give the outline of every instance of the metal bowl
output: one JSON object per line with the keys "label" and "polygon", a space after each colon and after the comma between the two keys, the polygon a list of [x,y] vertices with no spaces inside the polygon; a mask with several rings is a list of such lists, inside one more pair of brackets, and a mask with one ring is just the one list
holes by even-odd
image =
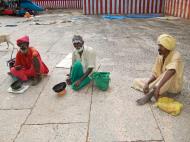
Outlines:
{"label": "metal bowl", "polygon": [[61,91],[65,90],[66,86],[66,82],[62,82],[57,84],[52,88],[53,90],[54,91],[57,93],[61,92]]}
{"label": "metal bowl", "polygon": [[17,90],[21,88],[22,86],[22,82],[20,80],[16,80],[18,81],[13,82],[10,87],[14,90]]}

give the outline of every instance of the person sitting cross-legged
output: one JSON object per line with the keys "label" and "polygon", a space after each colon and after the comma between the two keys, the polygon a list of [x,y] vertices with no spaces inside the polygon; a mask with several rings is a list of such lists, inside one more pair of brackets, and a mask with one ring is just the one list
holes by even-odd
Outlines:
{"label": "person sitting cross-legged", "polygon": [[170,35],[166,34],[163,34],[159,36],[157,40],[158,44],[158,51],[159,55],[157,57],[154,65],[152,71],[152,76],[148,79],[135,79],[133,83],[142,88],[140,89],[143,90],[145,95],[143,98],[137,100],[138,105],[143,105],[150,101],[150,100],[154,95],[157,101],[159,97],[160,97],[166,94],[178,94],[181,92],[183,85],[183,74],[184,66],[183,61],[179,52],[175,50],[176,45],[176,41],[175,38]]}
{"label": "person sitting cross-legged", "polygon": [[26,81],[30,79],[31,77],[32,81],[32,85],[35,85],[41,81],[41,75],[45,75],[48,74],[49,70],[42,60],[38,51],[34,48],[29,46],[29,37],[27,36],[23,36],[17,40],[17,44],[20,49],[19,50],[16,55],[16,63],[15,61],[14,67],[10,68],[10,72],[13,77],[18,79],[22,81]]}
{"label": "person sitting cross-legged", "polygon": [[88,84],[90,81],[91,80],[89,76],[93,73],[93,71],[96,66],[96,54],[92,47],[84,46],[84,42],[82,37],[79,35],[74,35],[73,39],[72,40],[73,45],[75,49],[75,50],[72,55],[72,68],[71,66],[69,77],[66,81],[67,81],[67,84],[71,84],[73,90],[77,91],[78,90],[79,90]]}

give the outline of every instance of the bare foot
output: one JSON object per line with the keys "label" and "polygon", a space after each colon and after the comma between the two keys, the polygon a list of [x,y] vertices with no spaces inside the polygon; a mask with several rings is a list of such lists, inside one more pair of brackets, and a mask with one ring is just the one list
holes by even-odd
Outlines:
{"label": "bare foot", "polygon": [[43,77],[39,76],[32,79],[32,84],[30,85],[34,86],[38,84],[42,79],[42,78]]}
{"label": "bare foot", "polygon": [[154,90],[152,90],[152,91],[148,93],[143,97],[139,99],[136,101],[138,105],[143,105],[149,102],[153,96],[154,94]]}
{"label": "bare foot", "polygon": [[149,102],[151,100],[149,98],[145,96],[146,97],[141,98],[136,101],[138,105],[143,105]]}

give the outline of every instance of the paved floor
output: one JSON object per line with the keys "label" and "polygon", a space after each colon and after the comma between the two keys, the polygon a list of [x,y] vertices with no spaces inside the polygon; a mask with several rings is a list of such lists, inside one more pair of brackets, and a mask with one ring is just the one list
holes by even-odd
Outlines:
{"label": "paved floor", "polygon": [[[26,34],[30,36],[31,45],[37,48],[41,54],[42,58],[49,67],[50,71],[49,76],[45,78],[40,84],[34,87],[30,87],[24,94],[16,95],[8,93],[7,90],[12,80],[8,77],[7,73],[8,69],[5,62],[10,58],[11,49],[6,50],[6,44],[1,44],[0,49],[0,115],[0,142],[100,142],[128,142],[132,141],[136,142],[190,142],[190,75],[190,21],[181,19],[168,20],[160,19],[144,19],[107,20],[94,16],[83,16],[80,11],[57,11],[35,17],[35,21],[25,21],[27,19],[11,17],[0,17],[0,34],[9,33],[13,42],[19,37]],[[136,105],[136,100],[143,95],[131,88],[132,80],[137,77],[148,77],[150,73],[157,52],[156,37],[162,33],[169,33],[173,35],[177,38],[177,49],[183,54],[185,65],[185,82],[182,94],[175,98],[184,104],[184,108],[180,116],[174,117],[155,108],[153,104],[148,104],[140,107]],[[74,34],[81,34],[84,38],[86,44],[93,47],[97,52],[97,59],[101,66],[100,71],[111,71],[111,82],[109,90],[105,92],[100,91],[95,88],[93,90],[90,85],[78,92],[74,92],[68,86],[66,95],[62,97],[57,97],[55,93],[51,89],[53,85],[64,80],[69,70],[65,69],[55,68],[55,65],[73,50],[71,39]],[[13,25],[16,24],[16,27],[4,27],[7,25]],[[36,25],[35,22],[39,23],[44,25]]]}

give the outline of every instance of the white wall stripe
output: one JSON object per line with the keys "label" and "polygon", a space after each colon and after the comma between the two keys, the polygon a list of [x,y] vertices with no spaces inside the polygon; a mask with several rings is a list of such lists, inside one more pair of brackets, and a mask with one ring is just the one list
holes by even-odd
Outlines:
{"label": "white wall stripe", "polygon": [[114,9],[115,2],[114,4],[114,1],[116,0],[112,0],[112,12],[113,14],[115,10]]}
{"label": "white wall stripe", "polygon": [[96,6],[97,0],[94,0],[95,3],[94,4],[95,9],[94,7],[94,13],[97,14],[99,12],[97,11],[96,10]]}
{"label": "white wall stripe", "polygon": [[182,16],[184,19],[185,11],[185,1],[183,3],[182,12]]}
{"label": "white wall stripe", "polygon": [[[174,9],[175,11],[174,6],[174,2],[172,2],[172,11],[171,12],[173,16],[174,13]],[[174,1],[175,0],[173,0],[173,1]]]}
{"label": "white wall stripe", "polygon": [[116,8],[116,13],[119,13],[119,0],[116,0],[116,6],[115,4]]}
{"label": "white wall stripe", "polygon": [[107,0],[107,11],[109,15],[110,13],[110,0]]}
{"label": "white wall stripe", "polygon": [[149,13],[151,13],[152,9],[152,0],[150,0],[149,3]]}
{"label": "white wall stripe", "polygon": [[88,13],[88,8],[89,10],[88,4],[88,0],[86,0],[86,13]]}
{"label": "white wall stripe", "polygon": [[83,0],[83,7],[84,5],[83,9],[83,13],[85,13],[85,9],[84,6],[85,8],[84,2]]}
{"label": "white wall stripe", "polygon": [[187,7],[186,10],[185,18],[188,18],[188,11],[190,11],[190,6],[189,8],[190,0],[188,0],[186,7]]}
{"label": "white wall stripe", "polygon": [[125,0],[124,13],[127,14],[127,0]]}
{"label": "white wall stripe", "polygon": [[141,13],[143,13],[143,0],[141,3]]}
{"label": "white wall stripe", "polygon": [[121,14],[124,14],[123,9],[124,11],[124,4],[123,0],[121,0]]}
{"label": "white wall stripe", "polygon": [[180,16],[181,12],[180,14],[181,8],[181,4],[182,4],[180,0],[179,2],[179,6],[178,13],[178,17],[180,17]]}
{"label": "white wall stripe", "polygon": [[105,0],[102,0],[103,4],[103,13],[107,12],[105,10]]}
{"label": "white wall stripe", "polygon": [[133,13],[135,13],[135,0],[131,0],[133,1],[132,12]]}
{"label": "white wall stripe", "polygon": [[157,7],[156,6],[157,0],[155,0],[154,5],[154,13],[157,13]]}
{"label": "white wall stripe", "polygon": [[138,15],[139,4],[138,0],[134,2],[136,3],[135,4],[134,7],[135,5],[134,10],[136,6],[136,11],[135,11]]}
{"label": "white wall stripe", "polygon": [[131,14],[131,0],[129,0],[128,7],[128,13]]}
{"label": "white wall stripe", "polygon": [[156,0],[154,0],[153,11],[153,13],[156,13]]}
{"label": "white wall stripe", "polygon": [[[149,0],[146,0],[145,5],[145,9],[147,8],[148,2],[147,1]],[[147,10],[145,10],[145,14],[149,13],[147,11]]]}
{"label": "white wall stripe", "polygon": [[[100,0],[97,0],[98,4],[98,14],[100,14]],[[98,1],[99,1],[99,2],[98,3]]]}
{"label": "white wall stripe", "polygon": [[93,0],[90,0],[90,7],[91,5],[90,14],[94,13],[93,12],[93,8],[92,10],[93,5],[92,7],[93,3]]}
{"label": "white wall stripe", "polygon": [[177,13],[177,8],[178,4],[177,6],[177,0],[173,1],[175,2],[175,12],[174,14],[176,17]]}

